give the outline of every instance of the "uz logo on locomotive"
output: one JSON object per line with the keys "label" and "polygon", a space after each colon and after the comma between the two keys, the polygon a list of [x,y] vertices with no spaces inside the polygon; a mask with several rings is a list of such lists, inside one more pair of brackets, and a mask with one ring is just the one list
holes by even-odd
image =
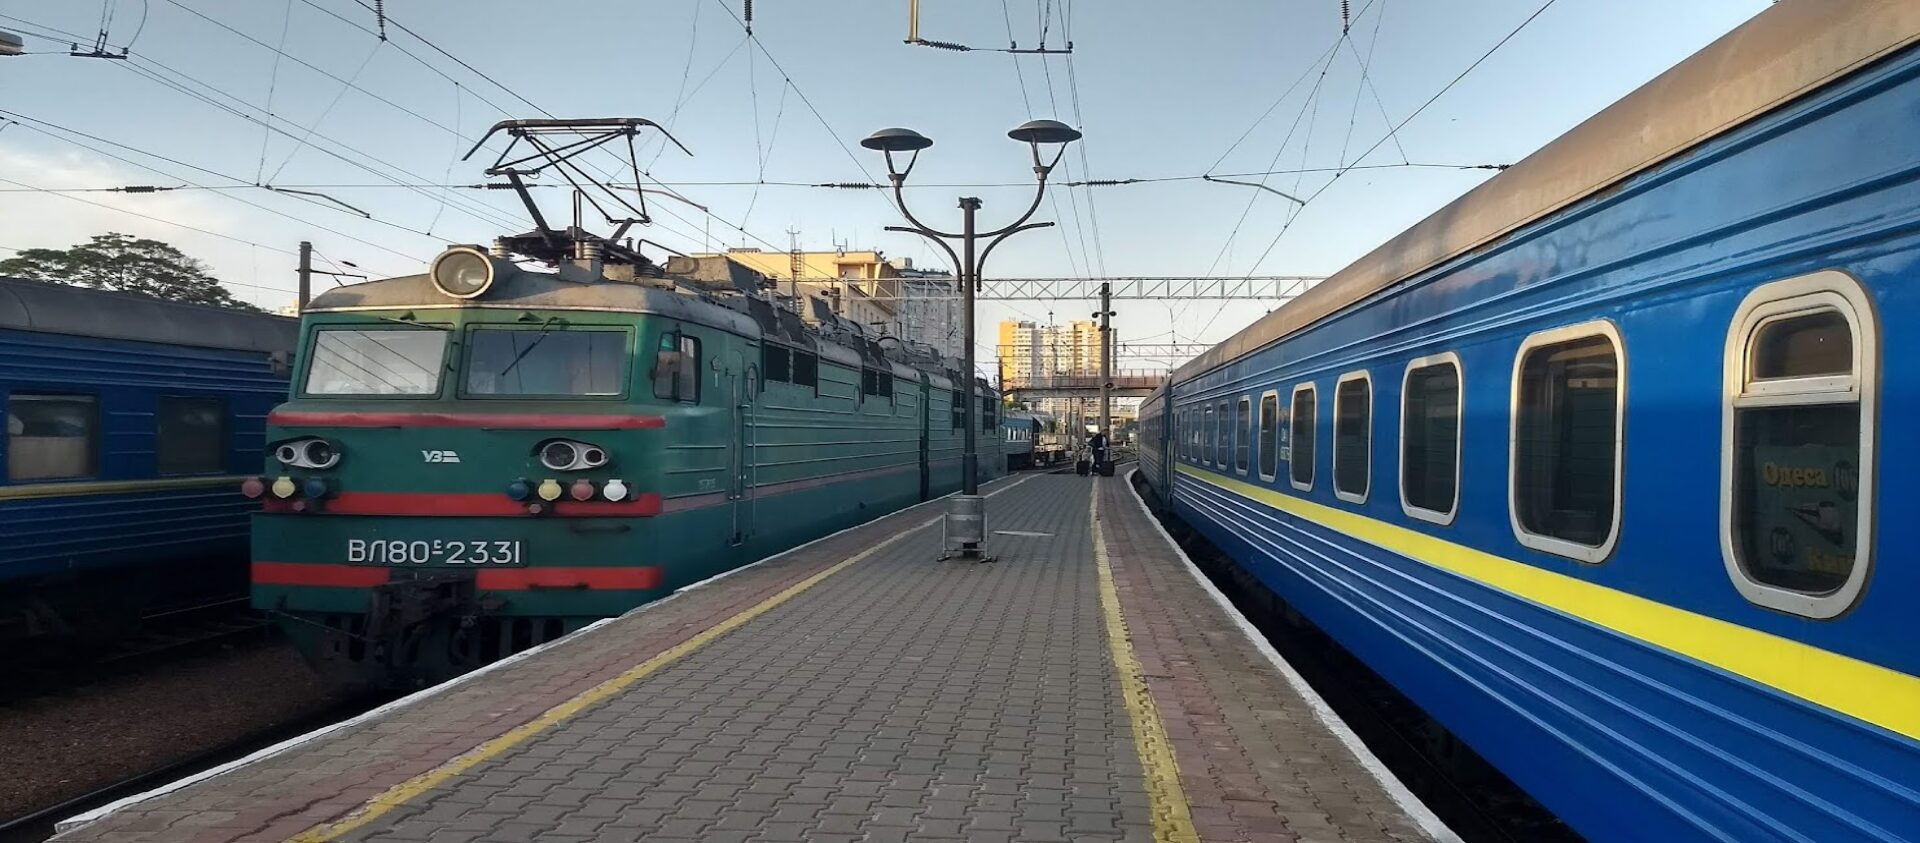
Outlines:
{"label": "uz logo on locomotive", "polygon": [[448,450],[423,450],[422,453],[424,462],[431,463],[459,463],[460,459],[456,451]]}

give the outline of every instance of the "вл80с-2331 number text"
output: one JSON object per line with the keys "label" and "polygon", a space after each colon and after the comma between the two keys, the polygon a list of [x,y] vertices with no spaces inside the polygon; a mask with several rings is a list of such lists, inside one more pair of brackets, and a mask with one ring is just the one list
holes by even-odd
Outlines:
{"label": "\u0432\u043b80\u0441-2331 number text", "polygon": [[514,540],[487,541],[483,540],[387,540],[347,539],[346,561],[350,564],[394,565],[476,565],[513,566],[524,565],[522,541]]}

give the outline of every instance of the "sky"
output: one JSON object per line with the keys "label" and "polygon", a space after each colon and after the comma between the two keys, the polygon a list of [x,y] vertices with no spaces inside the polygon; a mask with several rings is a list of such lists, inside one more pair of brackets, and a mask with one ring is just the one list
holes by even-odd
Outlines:
{"label": "sky", "polygon": [[[1514,163],[1768,6],[1767,0],[1351,0],[1344,36],[1340,0],[1080,0],[920,0],[920,37],[982,48],[1073,46],[1069,56],[945,51],[906,45],[909,0],[759,0],[748,39],[740,0],[386,0],[388,40],[360,0],[0,0],[0,28],[26,36],[28,55],[0,59],[1,258],[23,248],[68,246],[109,230],[162,239],[207,262],[239,298],[274,309],[293,300],[296,243],[312,240],[323,268],[385,276],[418,272],[447,243],[481,243],[529,224],[512,194],[439,187],[480,182],[497,144],[460,160],[495,120],[532,116],[643,116],[669,127],[691,156],[651,138],[639,150],[648,174],[701,207],[649,196],[656,224],[639,235],[678,250],[875,248],[937,268],[948,262],[916,237],[881,230],[902,220],[882,192],[774,185],[885,180],[884,162],[856,142],[879,127],[909,126],[934,139],[908,181],[912,209],[930,225],[958,227],[957,197],[980,196],[983,226],[1011,221],[1034,195],[1028,151],[1004,132],[1033,117],[1054,117],[1084,130],[1052,180],[1175,178],[1132,185],[1051,189],[1034,219],[1057,227],[1016,236],[994,253],[988,277],[1329,275],[1494,174],[1462,166]],[[1252,322],[1271,305],[1257,302],[1120,301],[1114,323],[1121,343],[1218,342]],[[981,357],[991,359],[992,323],[1004,318],[1062,322],[1091,314],[1094,302],[982,302]],[[189,183],[229,189],[138,193],[40,191]],[[1271,170],[1266,185],[1306,201],[1304,206],[1256,188],[1200,181],[1203,174],[1257,182]],[[69,57],[68,39],[88,50],[104,25],[114,59]],[[568,217],[564,191],[536,191],[550,219]],[[1165,364],[1122,351],[1121,367]],[[266,190],[255,185],[324,192],[330,199]]]}

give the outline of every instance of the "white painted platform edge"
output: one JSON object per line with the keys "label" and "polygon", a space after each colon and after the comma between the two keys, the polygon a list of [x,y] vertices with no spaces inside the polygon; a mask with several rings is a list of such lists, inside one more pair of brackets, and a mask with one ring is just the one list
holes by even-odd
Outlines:
{"label": "white painted platform edge", "polygon": [[1439,843],[1462,843],[1462,839],[1401,782],[1371,751],[1343,720],[1195,564],[1153,514],[1132,484],[1132,476],[1140,470],[1136,467],[1126,474],[1127,494],[1181,560],[1192,577],[1235,623],[1246,637],[1306,702],[1318,721],[1344,745],[1398,806],[1427,834]]}
{"label": "white painted platform edge", "polygon": [[[56,837],[97,821],[125,808],[159,797],[266,760],[302,745],[350,728],[429,698],[557,646],[583,638],[588,634],[615,621],[660,606],[686,593],[891,516],[908,512],[944,499],[951,495],[944,495],[882,515],[745,565],[682,587],[667,597],[635,608],[619,616],[598,620],[568,635],[536,646],[442,683],[412,693],[351,718],[307,732],[242,757],[57,822],[54,827]],[[1028,475],[1000,489],[994,490],[993,495],[1012,488],[1034,476]],[[1005,480],[1005,476],[988,481]]]}

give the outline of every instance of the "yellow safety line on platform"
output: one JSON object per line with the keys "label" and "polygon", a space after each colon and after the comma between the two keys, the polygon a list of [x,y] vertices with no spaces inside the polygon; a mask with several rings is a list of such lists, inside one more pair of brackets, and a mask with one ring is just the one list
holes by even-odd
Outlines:
{"label": "yellow safety line on platform", "polygon": [[1089,512],[1101,602],[1111,653],[1119,678],[1133,733],[1135,749],[1144,770],[1151,805],[1155,840],[1173,843],[1198,843],[1198,833],[1194,826],[1173,749],[1133,648],[1114,581],[1098,514],[1099,482],[1093,484]]}
{"label": "yellow safety line on platform", "polygon": [[[892,544],[941,520],[938,516],[902,530],[863,551],[809,577],[699,633],[693,637],[547,710],[540,716],[483,743],[429,771],[389,788],[340,820],[316,826],[289,839],[291,843],[327,843],[355,831],[451,779],[526,742],[533,737],[617,695],[630,686],[687,657],[704,646],[798,596],[829,577],[869,557]],[[1026,477],[988,495],[1003,493],[1027,481]]]}

